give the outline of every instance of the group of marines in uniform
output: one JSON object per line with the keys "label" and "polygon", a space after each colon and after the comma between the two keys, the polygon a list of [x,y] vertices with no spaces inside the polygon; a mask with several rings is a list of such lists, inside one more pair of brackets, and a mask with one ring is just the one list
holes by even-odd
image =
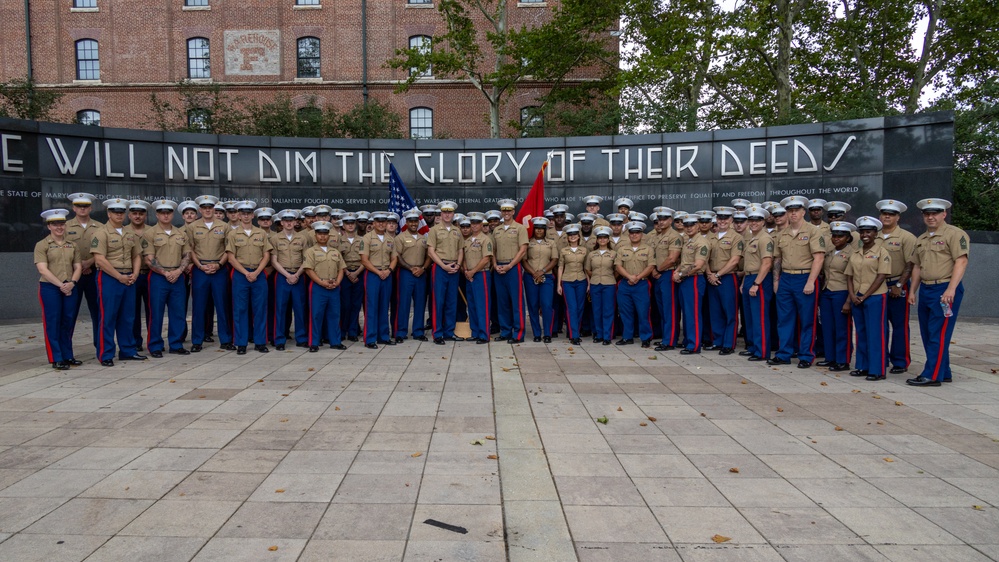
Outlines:
{"label": "group of marines in uniform", "polygon": [[[472,341],[523,343],[528,322],[535,342],[549,343],[565,329],[569,343],[634,344],[691,356],[710,350],[733,355],[742,335],[746,360],[808,368],[815,365],[876,381],[909,370],[909,307],[916,304],[926,360],[920,375],[905,381],[912,386],[936,386],[951,380],[948,347],[963,296],[969,246],[967,233],[945,222],[950,203],[940,198],[916,202],[927,230],[917,238],[898,224],[908,206],[892,199],[877,202],[877,215],[844,221],[851,205],[797,196],[760,204],[737,198],[731,205],[690,213],[659,206],[649,215],[634,211],[631,199],[618,198],[615,213],[600,215],[601,196],[585,197],[586,211],[574,217],[563,203],[519,224],[514,218],[517,201],[501,199],[496,210],[458,215],[456,202],[446,200],[402,213],[348,212],[324,205],[278,211],[247,201],[222,202],[209,194],[185,202],[106,199],[107,224],[90,217],[96,196],[77,192],[69,196],[73,209],[50,209],[41,213],[50,233],[34,248],[49,363],[61,371],[80,364],[73,351],[73,333],[84,296],[90,310],[97,359],[105,366],[148,357],[201,352],[217,333],[221,349],[245,354],[250,343],[261,354],[293,344],[315,353],[324,345],[344,350],[343,339],[373,348],[412,339],[440,344],[465,339],[455,334],[456,324],[467,319]],[[188,331],[187,311],[190,298],[192,315]],[[144,313],[147,338],[141,337]]]}

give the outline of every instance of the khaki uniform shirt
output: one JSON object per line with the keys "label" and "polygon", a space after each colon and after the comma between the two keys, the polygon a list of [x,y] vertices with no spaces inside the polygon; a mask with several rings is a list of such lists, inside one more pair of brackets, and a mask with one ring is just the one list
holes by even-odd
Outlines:
{"label": "khaki uniform shirt", "polygon": [[459,253],[463,245],[463,240],[459,228],[455,226],[448,228],[443,225],[435,225],[429,232],[427,238],[427,246],[434,249],[438,257],[445,263],[452,263],[457,261]]}
{"label": "khaki uniform shirt", "polygon": [[153,256],[154,261],[161,267],[165,269],[172,269],[180,266],[181,262],[191,251],[190,240],[185,229],[175,226],[171,227],[170,235],[159,224],[146,228],[141,242],[143,256]]}
{"label": "khaki uniform shirt", "polygon": [[263,258],[265,252],[269,252],[273,250],[268,233],[258,227],[251,227],[249,236],[241,226],[240,228],[235,230],[230,229],[227,235],[226,244],[226,252],[233,254],[233,258],[249,271],[254,271]]}
{"label": "khaki uniform shirt", "polygon": [[743,262],[746,274],[758,274],[762,266],[763,259],[768,258],[773,258],[775,249],[775,245],[771,236],[762,228],[757,236],[749,238],[748,242],[745,242],[744,257]]}
{"label": "khaki uniform shirt", "polygon": [[426,260],[428,244],[427,243],[427,236],[418,234],[414,237],[409,231],[396,236],[394,239],[394,251],[398,259],[399,266],[408,269],[415,267],[423,267]]}
{"label": "khaki uniform shirt", "polygon": [[218,220],[213,220],[211,229],[207,227],[204,219],[199,219],[187,226],[192,248],[200,261],[219,262],[226,250],[226,236],[231,230],[225,222]]}
{"label": "khaki uniform shirt", "polygon": [[[480,234],[477,236],[468,238],[464,240],[464,267],[469,271],[475,268],[484,257],[489,257],[493,256],[493,241],[489,234]],[[491,268],[491,263],[487,263],[480,271],[489,271]]]}
{"label": "khaki uniform shirt", "polygon": [[818,227],[806,222],[800,228],[797,235],[793,235],[790,227],[780,231],[775,237],[776,241],[775,258],[782,261],[782,270],[786,272],[807,270],[811,268],[814,258],[813,254],[818,253],[825,254],[827,249],[826,241]]}
{"label": "khaki uniform shirt", "polygon": [[900,277],[907,263],[912,261],[912,257],[916,247],[917,239],[913,234],[905,230],[898,226],[891,234],[878,233],[877,239],[884,248],[889,252],[891,259],[892,270],[888,277],[893,280],[895,280]]}
{"label": "khaki uniform shirt", "polygon": [[[61,280],[68,281],[72,279],[74,264],[83,262],[80,250],[74,242],[65,239],[60,243],[55,241],[51,235],[36,243],[34,250],[34,264],[45,263],[50,272]],[[40,277],[40,282],[50,283],[45,277]]]}
{"label": "khaki uniform shirt", "polygon": [[829,291],[848,291],[846,270],[852,255],[857,250],[852,244],[848,244],[841,250],[837,250],[833,249],[826,257],[823,265],[825,280],[824,288]]}
{"label": "khaki uniform shirt", "polygon": [[532,238],[529,243],[526,258],[527,262],[535,272],[541,272],[553,259],[557,260],[559,255],[555,242],[547,239],[540,239]]}
{"label": "khaki uniform shirt", "polygon": [[[855,291],[860,294],[864,294],[872,286],[878,274],[883,274],[887,277],[891,271],[891,257],[887,250],[875,243],[871,249],[866,252],[862,249],[852,253],[845,271],[846,276],[853,277]],[[871,295],[880,295],[888,292],[887,283],[883,282]]]}
{"label": "khaki uniform shirt", "polygon": [[[147,225],[145,225],[141,232],[136,229],[133,224],[129,223],[124,228],[134,233],[137,237],[139,239],[140,247],[144,249],[142,242],[144,238],[145,233],[149,232],[150,228],[152,228]],[[149,272],[149,269],[144,260],[142,260],[140,268],[140,273],[145,274]]]}
{"label": "khaki uniform shirt", "polygon": [[345,266],[342,256],[334,246],[328,245],[327,251],[323,251],[322,247],[317,245],[308,248],[303,253],[303,264],[304,268],[313,270],[320,279],[326,281],[335,280],[340,272]]}
{"label": "khaki uniform shirt", "polygon": [[597,217],[594,222],[594,228],[601,226],[608,226],[611,224],[606,219]]}
{"label": "khaki uniform shirt", "polygon": [[362,246],[363,238],[355,232],[352,240],[345,236],[341,238],[339,246],[339,251],[348,271],[353,271],[360,267],[361,263],[360,258],[360,250]]}
{"label": "khaki uniform shirt", "polygon": [[744,251],[744,243],[742,235],[730,229],[720,239],[717,233],[711,233],[707,236],[711,242],[710,252],[709,267],[710,271],[714,272],[718,271],[734,256],[742,256]]}
{"label": "khaki uniform shirt", "polygon": [[[683,242],[680,234],[670,229],[655,237],[655,243],[652,247],[655,255],[655,261],[657,266],[665,261],[673,251],[682,251]],[[674,270],[675,264],[666,271]]]}
{"label": "khaki uniform shirt", "polygon": [[615,270],[614,265],[618,254],[613,250],[607,250],[603,253],[599,250],[595,250],[586,254],[584,263],[584,267],[590,276],[590,283],[594,285],[612,285],[616,284]]}
{"label": "khaki uniform shirt", "polygon": [[614,264],[616,266],[621,265],[630,275],[637,275],[643,272],[648,266],[653,264],[654,256],[652,249],[642,242],[636,248],[629,243],[622,242],[622,244],[615,250],[617,254]]}
{"label": "khaki uniform shirt", "polygon": [[[287,271],[293,274],[302,266],[304,259],[304,252],[314,244],[314,240],[311,244],[309,238],[301,232],[293,232],[291,240],[287,236],[284,230],[274,234],[270,237],[273,250],[279,264]],[[337,243],[333,242],[332,235],[327,244],[336,249]]]}
{"label": "khaki uniform shirt", "polygon": [[592,251],[596,248],[597,244],[597,239],[596,235],[591,233],[590,238],[585,238],[581,235],[580,241],[580,245],[585,247],[588,251]]}
{"label": "khaki uniform shirt", "polygon": [[91,248],[91,242],[96,231],[100,228],[104,226],[104,224],[91,218],[88,222],[85,230],[81,225],[78,218],[74,218],[67,221],[66,225],[65,240],[72,242],[76,245],[80,252],[81,256],[81,261],[87,261],[92,259]]}
{"label": "khaki uniform shirt", "polygon": [[[706,264],[710,255],[709,240],[699,234],[690,237],[683,236],[685,238],[681,252],[680,265],[693,267],[698,260],[703,260]],[[703,267],[697,274],[705,273]]]}
{"label": "khaki uniform shirt", "polygon": [[918,237],[912,261],[920,267],[920,279],[924,282],[949,280],[952,274],[955,261],[960,257],[969,255],[970,240],[964,231],[950,224],[943,224],[932,237],[928,231]]}
{"label": "khaki uniform shirt", "polygon": [[616,241],[615,238],[612,234],[609,241],[609,248],[616,250],[619,246],[623,246],[630,243],[626,233],[622,232],[621,236],[619,236]]}
{"label": "khaki uniform shirt", "polygon": [[563,268],[562,275],[562,281],[579,281],[587,279],[584,269],[585,262],[588,252],[583,246],[577,246],[576,251],[569,247],[562,248],[559,253],[560,266]]}
{"label": "khaki uniform shirt", "polygon": [[547,238],[550,240],[555,242],[558,251],[568,246],[568,240],[567,236],[564,231],[560,233],[556,231],[554,227],[550,227],[547,232]]}
{"label": "khaki uniform shirt", "polygon": [[383,240],[380,240],[377,234],[373,230],[365,235],[360,246],[359,255],[367,255],[371,265],[380,270],[388,269],[390,267],[394,249],[394,243],[392,237],[383,234]]}
{"label": "khaki uniform shirt", "polygon": [[511,224],[502,224],[493,229],[491,233],[494,244],[494,254],[496,261],[500,264],[508,263],[514,259],[519,251],[521,246],[528,244],[528,237],[526,228],[520,224],[515,222]]}
{"label": "khaki uniform shirt", "polygon": [[90,250],[92,254],[104,255],[110,263],[112,268],[125,272],[132,272],[132,261],[135,256],[139,256],[141,252],[140,240],[136,234],[123,226],[121,234],[109,223],[95,231]]}

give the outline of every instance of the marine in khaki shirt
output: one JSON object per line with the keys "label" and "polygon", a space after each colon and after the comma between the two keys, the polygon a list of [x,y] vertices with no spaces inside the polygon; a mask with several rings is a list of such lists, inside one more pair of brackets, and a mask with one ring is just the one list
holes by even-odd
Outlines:
{"label": "marine in khaki shirt", "polygon": [[109,223],[96,230],[92,240],[90,250],[91,254],[98,254],[104,256],[112,269],[120,273],[128,274],[133,272],[134,263],[136,258],[141,256],[141,243],[137,235],[123,226],[120,233]]}
{"label": "marine in khaki shirt", "polygon": [[511,262],[516,258],[522,247],[528,245],[528,234],[526,228],[522,225],[515,222],[501,224],[491,231],[491,235],[494,241],[494,256],[496,264],[507,264]]}
{"label": "marine in khaki shirt", "polygon": [[248,271],[253,271],[265,265],[261,263],[273,249],[268,233],[258,227],[251,227],[248,234],[241,226],[228,232],[226,242],[226,251],[233,256],[229,259],[235,269],[237,263]]}
{"label": "marine in khaki shirt", "polygon": [[937,283],[951,279],[957,258],[969,256],[969,237],[962,229],[944,222],[935,233],[927,232],[918,237],[912,260],[915,265],[919,266],[919,280],[924,283]]}
{"label": "marine in khaki shirt", "polygon": [[[494,254],[493,249],[493,241],[490,235],[481,233],[473,234],[464,240],[463,249],[464,269],[469,280],[479,271],[489,271],[491,268],[491,259]],[[482,264],[483,259],[487,262]]]}
{"label": "marine in khaki shirt", "polygon": [[[730,229],[723,233],[709,233],[708,238],[710,242],[708,268],[713,274],[712,278],[716,281],[719,273],[726,275],[735,271],[738,267],[738,261],[744,253],[744,243],[742,235]],[[734,264],[730,263],[734,260]]]}
{"label": "marine in khaki shirt", "polygon": [[588,253],[585,247],[580,245],[575,248],[566,246],[559,251],[559,266],[561,269],[561,281],[566,282],[582,281],[586,279],[586,274],[584,269]]}
{"label": "marine in khaki shirt", "polygon": [[796,233],[789,227],[782,230],[776,235],[776,244],[775,259],[781,261],[781,270],[786,273],[809,273],[816,253],[825,254],[827,249],[826,242],[819,228],[805,221]]}
{"label": "marine in khaki shirt", "polygon": [[340,241],[338,249],[344,261],[347,270],[352,272],[360,268],[361,264],[360,252],[363,241],[363,237],[354,232],[344,234]]}
{"label": "marine in khaki shirt", "polygon": [[455,262],[459,259],[459,255],[463,245],[463,240],[460,230],[457,226],[440,224],[436,224],[429,232],[427,236],[427,247],[433,249],[439,259],[446,264],[450,264]]}
{"label": "marine in khaki shirt", "polygon": [[[49,272],[62,281],[69,281],[73,279],[75,265],[82,263],[82,255],[76,244],[64,238],[63,242],[57,242],[51,235],[36,243],[33,254],[33,264],[46,264]],[[42,275],[39,282],[52,283]]]}
{"label": "marine in khaki shirt", "polygon": [[906,268],[908,263],[912,262],[917,243],[916,236],[897,225],[891,233],[880,232],[878,236],[878,241],[888,252],[891,257],[892,270],[888,277],[888,282],[893,283],[902,277],[903,272]]}
{"label": "marine in khaki shirt", "polygon": [[846,270],[852,255],[857,249],[852,243],[848,243],[841,249],[834,248],[827,256],[824,262],[825,289],[832,292],[844,291],[848,290]]}
{"label": "marine in khaki shirt", "polygon": [[761,229],[754,237],[750,231],[750,236],[748,240],[744,239],[743,265],[746,274],[759,274],[764,258],[773,258],[775,249],[775,245],[771,236],[767,233],[765,229]]}
{"label": "marine in khaki shirt", "polygon": [[383,234],[381,240],[376,232],[372,230],[365,235],[362,240],[359,251],[360,256],[366,256],[369,263],[378,271],[383,271],[390,270],[394,264],[395,260],[393,238]]}
{"label": "marine in khaki shirt", "polygon": [[188,254],[191,250],[190,243],[186,230],[181,227],[173,226],[168,233],[160,224],[146,228],[142,237],[143,256],[149,256],[154,269],[174,270],[182,266],[186,267]]}
{"label": "marine in khaki shirt", "polygon": [[315,277],[309,276],[315,281],[330,282],[333,286],[325,286],[330,289],[335,288],[341,272],[345,267],[345,263],[339,251],[331,245],[326,246],[325,250],[321,247],[317,245],[311,247],[304,251],[303,258],[303,269],[314,271]]}
{"label": "marine in khaki shirt", "polygon": [[416,274],[415,269],[425,270],[430,264],[428,253],[427,237],[424,235],[411,233],[407,230],[396,235],[394,239],[394,251],[397,257],[399,266]]}
{"label": "marine in khaki shirt", "polygon": [[[304,252],[312,246],[308,237],[302,232],[294,232],[289,235],[287,229],[270,235],[271,244],[273,249],[272,264],[276,262],[289,274],[293,274],[300,269],[304,260]],[[332,241],[327,245],[337,247]]]}
{"label": "marine in khaki shirt", "polygon": [[535,237],[530,240],[524,265],[528,273],[532,275],[537,283],[539,279],[543,282],[543,276],[552,273],[557,265],[558,253],[555,242],[546,238],[540,239]]}
{"label": "marine in khaki shirt", "polygon": [[96,231],[105,225],[91,217],[84,229],[78,217],[75,217],[67,221],[65,239],[75,244],[80,252],[84,275],[94,266],[94,259],[91,253],[91,242]]}
{"label": "marine in khaki shirt", "polygon": [[615,266],[622,277],[630,277],[635,278],[636,282],[646,278],[651,272],[654,262],[654,255],[652,249],[643,243],[640,243],[637,247],[632,245],[629,241],[622,239],[615,251],[617,254],[615,261]]}
{"label": "marine in khaki shirt", "polygon": [[[710,255],[709,240],[697,233],[691,235],[684,235],[683,247],[681,252],[680,263],[674,273],[674,281],[678,282],[683,279],[692,275],[698,275],[703,274],[707,266],[707,261]],[[697,263],[701,261],[701,265],[698,267]]]}
{"label": "marine in khaki shirt", "polygon": [[[611,249],[602,250],[598,248],[587,253],[584,262],[584,270],[589,274],[590,285],[616,285],[615,269],[614,265],[617,258],[617,252]],[[596,239],[595,235],[592,239]]]}
{"label": "marine in khaki shirt", "polygon": [[209,226],[204,219],[198,219],[186,227],[190,238],[192,257],[196,267],[200,268],[203,263],[214,265],[224,264],[226,260],[226,235],[231,230],[225,222],[216,219]]}
{"label": "marine in khaki shirt", "polygon": [[[851,254],[844,272],[848,280],[848,284],[852,283],[853,293],[857,294],[866,295],[880,275],[888,276],[891,271],[891,258],[888,252],[881,246],[876,244],[868,250],[860,249]],[[887,293],[887,287],[883,280],[870,294],[875,295],[881,295]]]}

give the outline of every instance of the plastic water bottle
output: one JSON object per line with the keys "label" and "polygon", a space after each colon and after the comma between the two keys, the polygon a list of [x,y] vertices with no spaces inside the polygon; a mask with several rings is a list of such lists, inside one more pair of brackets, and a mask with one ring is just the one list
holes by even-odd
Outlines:
{"label": "plastic water bottle", "polygon": [[953,317],[953,311],[949,303],[945,302],[946,301],[941,300],[940,304],[943,311],[943,317]]}

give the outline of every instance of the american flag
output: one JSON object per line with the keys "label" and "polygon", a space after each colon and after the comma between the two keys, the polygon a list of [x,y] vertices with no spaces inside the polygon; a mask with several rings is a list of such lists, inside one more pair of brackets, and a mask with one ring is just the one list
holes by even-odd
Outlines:
{"label": "american flag", "polygon": [[[389,187],[390,191],[389,204],[389,211],[395,213],[400,217],[399,226],[399,232],[405,231],[406,227],[406,220],[403,213],[411,210],[418,209],[394,166],[391,162],[390,167]],[[429,228],[421,215],[419,231],[420,234],[425,234],[429,232]]]}

